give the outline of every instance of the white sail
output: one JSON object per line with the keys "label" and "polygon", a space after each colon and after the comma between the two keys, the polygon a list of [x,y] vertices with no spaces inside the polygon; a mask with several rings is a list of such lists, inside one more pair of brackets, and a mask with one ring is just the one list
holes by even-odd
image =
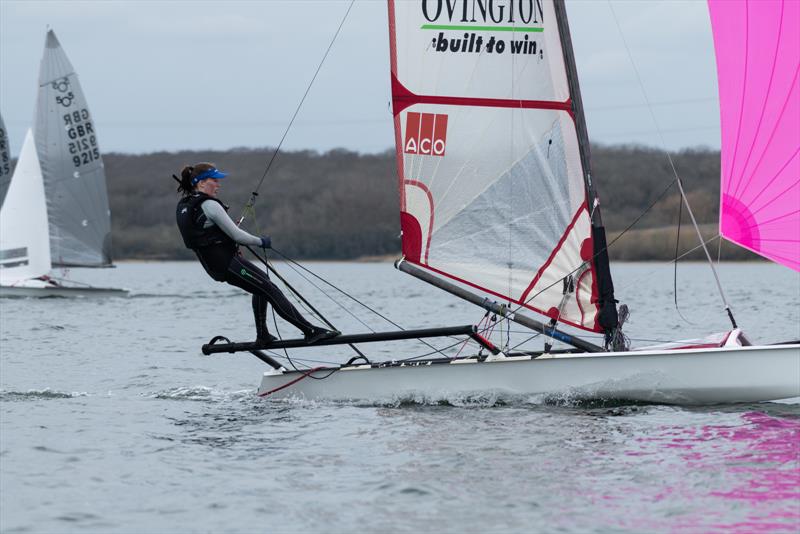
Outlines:
{"label": "white sail", "polygon": [[561,45],[568,41],[564,9],[553,0],[531,0],[502,3],[465,0],[396,2],[389,0],[392,80],[404,254],[408,261],[580,328],[599,331],[598,306],[600,299],[589,187],[579,133],[582,117],[576,119],[577,81],[570,81],[571,51]]}
{"label": "white sail", "polygon": [[35,135],[44,178],[50,226],[51,251],[54,265],[75,266],[102,266],[111,264],[110,214],[106,186],[104,168],[99,149],[96,130],[76,73],[51,29],[47,34],[44,54],[41,63],[35,129]]}
{"label": "white sail", "polygon": [[32,131],[28,130],[5,200],[0,211],[0,284],[8,286],[47,274],[51,270],[47,210],[42,175]]}

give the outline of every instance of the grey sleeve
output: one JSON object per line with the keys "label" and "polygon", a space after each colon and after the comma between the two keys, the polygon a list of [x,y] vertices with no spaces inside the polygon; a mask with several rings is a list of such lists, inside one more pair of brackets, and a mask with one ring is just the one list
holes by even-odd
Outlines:
{"label": "grey sleeve", "polygon": [[226,234],[237,243],[244,245],[259,246],[261,243],[261,239],[246,232],[240,229],[228,215],[224,208],[218,202],[211,200],[206,200],[200,205],[208,220],[215,224]]}

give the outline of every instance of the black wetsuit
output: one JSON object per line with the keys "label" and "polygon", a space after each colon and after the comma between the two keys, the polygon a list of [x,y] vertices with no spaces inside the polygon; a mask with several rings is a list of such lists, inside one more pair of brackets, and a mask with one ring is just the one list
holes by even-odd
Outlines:
{"label": "black wetsuit", "polygon": [[[227,212],[227,207],[218,200],[203,193],[196,192],[180,200],[176,212],[177,223],[186,246],[194,251],[206,271],[214,280],[231,284],[253,294],[252,304],[258,339],[269,339],[267,324],[267,305],[271,303],[278,315],[299,329],[307,336],[314,328],[288,300],[278,287],[270,281],[267,274],[252,263],[239,255],[237,242],[209,219],[202,208],[202,204],[207,201],[218,202]],[[245,235],[242,239],[260,239],[240,231]]]}

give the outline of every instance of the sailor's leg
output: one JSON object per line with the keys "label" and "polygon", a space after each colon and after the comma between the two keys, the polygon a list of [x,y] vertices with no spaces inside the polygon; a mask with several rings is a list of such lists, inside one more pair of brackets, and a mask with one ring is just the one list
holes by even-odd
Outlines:
{"label": "sailor's leg", "polygon": [[262,294],[253,294],[252,299],[252,306],[257,334],[257,339],[260,341],[273,341],[277,339],[270,335],[267,322],[268,301]]}
{"label": "sailor's leg", "polygon": [[272,305],[279,316],[302,331],[305,336],[314,331],[314,326],[306,320],[285,296],[276,285],[269,280],[266,274],[246,259],[237,256],[231,260],[226,281],[251,293],[255,296],[261,296]]}

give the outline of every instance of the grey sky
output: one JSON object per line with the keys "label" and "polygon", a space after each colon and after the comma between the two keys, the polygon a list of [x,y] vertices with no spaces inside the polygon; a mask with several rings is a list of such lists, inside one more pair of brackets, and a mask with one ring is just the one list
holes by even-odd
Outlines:
{"label": "grey sky", "polygon": [[[14,156],[19,153],[26,128],[32,124],[38,71],[47,25],[53,28],[79,76],[95,119],[102,150],[137,153],[164,150],[276,146],[348,5],[349,1],[159,1],[38,1],[0,0],[0,109],[8,129]],[[633,142],[662,146],[622,38],[626,40],[667,147],[720,146],[715,61],[706,1],[574,0],[567,4],[591,140],[607,143]],[[374,153],[394,146],[390,109],[388,37],[386,6],[384,0],[357,0],[284,145],[288,149],[328,150],[337,147]],[[612,6],[622,29],[621,35],[612,13]]]}

